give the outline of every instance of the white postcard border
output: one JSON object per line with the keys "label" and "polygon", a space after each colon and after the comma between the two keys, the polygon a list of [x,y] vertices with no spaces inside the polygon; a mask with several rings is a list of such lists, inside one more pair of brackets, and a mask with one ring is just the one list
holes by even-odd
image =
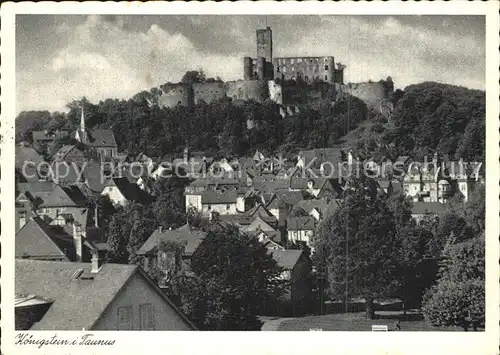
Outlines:
{"label": "white postcard border", "polygon": [[[499,140],[498,33],[499,29],[498,6],[497,2],[321,2],[242,2],[215,2],[128,3],[105,2],[29,3],[4,3],[1,7],[1,113],[1,131],[2,137],[0,163],[4,172],[1,176],[1,220],[3,224],[1,270],[1,300],[2,354],[104,354],[108,353],[135,354],[150,351],[177,354],[204,354],[210,352],[216,354],[252,354],[256,352],[267,354],[297,354],[307,352],[318,354],[413,354],[427,353],[434,354],[498,354],[499,330],[499,247],[498,243],[499,229],[499,155],[498,144]],[[12,207],[14,199],[14,138],[15,98],[15,18],[16,14],[241,14],[266,14],[395,15],[437,14],[460,15],[486,15],[486,95],[487,109],[486,132],[486,182],[487,188],[486,207],[486,332],[392,332],[388,333],[352,332],[113,332],[92,332],[97,337],[116,340],[115,345],[106,347],[68,347],[46,346],[38,350],[31,347],[15,347],[13,343],[14,335],[21,332],[14,332],[14,211]],[[56,335],[61,338],[81,337],[81,332],[30,332],[34,334]]]}

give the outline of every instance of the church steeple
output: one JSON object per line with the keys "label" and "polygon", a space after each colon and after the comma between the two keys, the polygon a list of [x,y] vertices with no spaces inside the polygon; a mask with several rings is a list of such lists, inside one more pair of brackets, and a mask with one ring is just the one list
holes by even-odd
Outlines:
{"label": "church steeple", "polygon": [[80,128],[77,132],[77,134],[76,139],[80,141],[82,143],[86,143],[86,138],[87,134],[85,124],[84,108],[82,103],[81,110],[81,115]]}

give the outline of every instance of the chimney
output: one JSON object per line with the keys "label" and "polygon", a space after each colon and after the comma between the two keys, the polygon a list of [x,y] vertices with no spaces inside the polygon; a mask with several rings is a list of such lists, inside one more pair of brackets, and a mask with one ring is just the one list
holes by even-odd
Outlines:
{"label": "chimney", "polygon": [[98,207],[96,203],[94,206],[95,207],[94,210],[94,223],[96,228],[100,227],[99,226],[99,219],[98,215],[99,215],[98,211]]}
{"label": "chimney", "polygon": [[73,239],[75,250],[76,257],[76,261],[82,261],[82,234],[81,225],[77,222],[73,222]]}
{"label": "chimney", "polygon": [[99,254],[97,250],[92,250],[91,265],[91,273],[94,274],[98,273],[102,265],[102,260],[99,256]]}
{"label": "chimney", "polygon": [[437,165],[438,159],[438,154],[436,151],[433,156],[433,163]]}

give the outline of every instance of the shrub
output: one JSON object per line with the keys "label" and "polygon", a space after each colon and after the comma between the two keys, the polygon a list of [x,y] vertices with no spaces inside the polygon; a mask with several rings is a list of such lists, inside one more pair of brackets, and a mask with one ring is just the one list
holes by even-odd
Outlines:
{"label": "shrub", "polygon": [[433,326],[459,326],[466,330],[470,328],[484,327],[485,317],[485,289],[484,280],[478,279],[471,279],[458,282],[446,279],[441,281],[427,292],[424,297],[424,305],[422,309],[425,317]]}

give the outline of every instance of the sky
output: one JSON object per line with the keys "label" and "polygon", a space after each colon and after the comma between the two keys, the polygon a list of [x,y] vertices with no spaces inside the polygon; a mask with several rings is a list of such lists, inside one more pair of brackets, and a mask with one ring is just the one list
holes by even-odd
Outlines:
{"label": "sky", "polygon": [[397,88],[426,81],[434,81],[485,90],[485,16],[330,16],[293,15],[279,16],[192,15],[188,16],[92,15],[17,15],[16,23],[16,111],[33,110],[66,111],[66,104],[84,96],[94,103],[107,98],[128,98],[139,92],[169,82],[179,82],[185,72],[202,68],[208,76],[219,76],[224,80],[243,79],[243,56],[256,56],[256,29],[270,26],[273,31],[273,56],[334,56],[336,61],[346,65],[345,82],[377,81],[391,76]]}

